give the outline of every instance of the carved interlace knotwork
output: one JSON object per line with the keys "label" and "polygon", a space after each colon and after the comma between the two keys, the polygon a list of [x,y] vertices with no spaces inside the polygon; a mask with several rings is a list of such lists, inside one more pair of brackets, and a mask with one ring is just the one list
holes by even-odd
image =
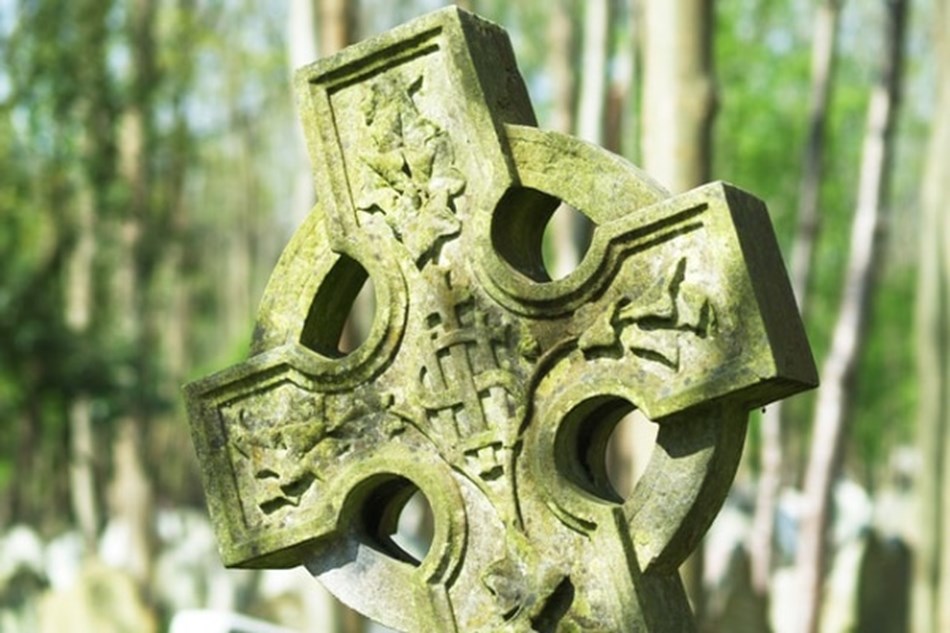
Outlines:
{"label": "carved interlace knotwork", "polygon": [[513,521],[517,513],[512,469],[515,443],[526,413],[525,377],[531,374],[538,352],[538,345],[528,332],[480,305],[469,292],[455,297],[445,287],[447,294],[434,303],[426,318],[426,329],[418,374],[417,402],[421,405],[420,422],[423,431],[436,445],[448,463],[467,477],[488,496],[497,500],[499,512]]}
{"label": "carved interlace knotwork", "polygon": [[423,85],[423,76],[419,75],[406,84],[400,75],[384,74],[367,86],[361,104],[368,142],[359,155],[362,166],[362,185],[356,205],[359,210],[368,213],[381,213],[396,238],[406,246],[416,263],[421,266],[429,260],[437,260],[442,243],[460,232],[461,224],[455,215],[455,198],[464,192],[466,181],[455,165],[455,154],[450,137],[439,125],[422,115],[413,99]]}
{"label": "carved interlace knotwork", "polygon": [[421,399],[430,417],[439,418],[441,413],[447,413],[452,423],[437,430],[453,443],[489,431],[515,416],[518,405],[523,399],[524,391],[512,366],[512,362],[517,360],[510,347],[512,336],[509,326],[495,322],[488,313],[478,310],[473,300],[466,300],[447,309],[431,313],[427,320],[431,347],[420,373],[420,381],[423,388]]}

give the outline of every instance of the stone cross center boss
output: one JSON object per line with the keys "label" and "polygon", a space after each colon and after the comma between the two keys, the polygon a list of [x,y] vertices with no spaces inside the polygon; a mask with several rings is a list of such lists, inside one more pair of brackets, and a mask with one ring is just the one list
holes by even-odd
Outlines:
{"label": "stone cross center boss", "polygon": [[[672,197],[637,168],[604,150],[562,134],[539,131],[505,31],[454,7],[429,15],[299,70],[297,87],[319,200],[282,255],[262,300],[249,360],[186,387],[186,397],[209,506],[224,562],[231,567],[305,567],[346,604],[393,628],[406,631],[684,631],[694,626],[676,569],[699,541],[723,501],[739,460],[749,410],[817,384],[816,372],[766,211],[759,200],[730,185],[715,183]],[[608,482],[605,463],[606,443],[617,419],[636,406],[660,427],[649,466],[628,499],[620,498]],[[583,211],[595,225],[589,251],[574,272],[551,281],[541,261],[542,231],[560,199]],[[434,536],[427,554],[418,562],[391,540],[401,508],[420,489],[433,509]],[[374,281],[377,308],[367,339],[349,355],[336,348],[347,314],[367,275]]]}

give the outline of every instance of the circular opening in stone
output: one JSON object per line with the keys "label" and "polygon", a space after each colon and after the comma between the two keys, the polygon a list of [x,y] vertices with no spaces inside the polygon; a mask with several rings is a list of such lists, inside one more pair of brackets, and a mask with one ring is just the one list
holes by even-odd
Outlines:
{"label": "circular opening in stone", "polygon": [[315,296],[305,321],[300,340],[301,344],[326,357],[341,358],[355,351],[366,341],[372,328],[376,314],[377,294],[372,279],[364,268],[355,260],[342,254],[324,278]]}
{"label": "circular opening in stone", "polygon": [[418,561],[423,560],[430,549],[434,535],[434,520],[432,508],[424,494],[417,488],[403,507],[399,515],[396,532],[392,536],[392,540],[398,547]]}
{"label": "circular opening in stone", "polygon": [[373,324],[376,310],[376,290],[372,278],[367,276],[352,304],[340,335],[338,350],[342,355],[350,354],[363,344],[368,337]]}
{"label": "circular opening in stone", "polygon": [[552,280],[562,279],[574,271],[583,259],[589,249],[594,226],[591,220],[582,212],[565,202],[561,202],[551,215],[546,225],[542,240],[542,258],[545,269]]}
{"label": "circular opening in stone", "polygon": [[512,187],[501,197],[492,218],[491,232],[492,244],[501,258],[517,271],[533,281],[544,283],[565,277],[577,267],[589,248],[593,232],[594,224],[583,212],[550,195],[528,187]]}
{"label": "circular opening in stone", "polygon": [[608,439],[605,455],[607,476],[612,488],[624,500],[630,496],[646,468],[656,442],[658,425],[649,420],[639,409],[635,409],[624,416],[616,423]]}
{"label": "circular opening in stone", "polygon": [[431,505],[420,489],[407,478],[392,475],[376,477],[368,483],[362,500],[361,519],[362,531],[369,545],[399,560],[418,566],[428,553],[432,543],[434,532],[434,520]]}
{"label": "circular opening in stone", "polygon": [[598,396],[582,402],[569,412],[560,425],[555,441],[555,460],[562,475],[584,490],[604,500],[620,503],[630,495],[655,443],[655,426],[639,413],[630,401],[616,396]]}

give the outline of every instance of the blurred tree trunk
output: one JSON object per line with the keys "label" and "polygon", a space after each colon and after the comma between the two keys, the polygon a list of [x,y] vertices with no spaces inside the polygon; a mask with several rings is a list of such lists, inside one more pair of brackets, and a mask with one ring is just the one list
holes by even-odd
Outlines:
{"label": "blurred tree trunk", "polygon": [[[805,149],[803,156],[796,229],[790,261],[790,280],[800,310],[804,313],[811,274],[812,254],[819,230],[818,200],[822,181],[828,104],[833,84],[839,19],[842,0],[823,0],[816,9],[813,33],[810,100],[809,115]],[[762,419],[761,471],[749,548],[751,560],[752,586],[759,595],[767,597],[772,566],[775,514],[782,473],[782,422],[783,402],[779,401],[767,407]]]}
{"label": "blurred tree trunk", "polygon": [[184,243],[189,223],[188,210],[185,200],[185,188],[193,141],[186,110],[186,101],[194,86],[195,66],[194,62],[195,42],[198,36],[199,22],[195,0],[177,0],[176,21],[166,37],[180,53],[177,64],[171,68],[170,108],[174,117],[168,142],[171,165],[166,183],[167,190],[168,240],[159,274],[161,291],[156,302],[163,309],[158,314],[157,324],[167,323],[162,344],[170,379],[171,395],[178,401],[178,388],[185,380],[186,367],[190,365],[187,344],[187,329],[189,306],[186,288],[185,251]]}
{"label": "blurred tree trunk", "polygon": [[[624,156],[635,163],[639,158],[639,127],[636,120],[641,38],[640,37],[640,10],[641,0],[622,0],[610,3],[611,45],[611,57],[614,70],[611,75],[608,91],[605,118],[606,122],[604,145],[607,149]],[[623,33],[627,33],[626,39],[619,36]],[[625,19],[626,29],[622,28]]]}
{"label": "blurred tree trunk", "polygon": [[607,149],[618,154],[623,154],[624,116],[633,78],[632,53],[635,42],[632,37],[627,41],[621,41],[622,19],[635,1],[612,0],[608,3],[607,24],[607,38],[608,42],[607,53],[607,68],[602,120],[603,126],[600,143]]}
{"label": "blurred tree trunk", "polygon": [[[646,171],[674,193],[680,193],[708,181],[710,176],[712,126],[717,103],[713,61],[714,0],[643,0],[643,48],[642,127],[643,159]],[[703,570],[703,549],[701,545],[682,568],[681,572],[698,621],[701,627],[704,619]]]}
{"label": "blurred tree trunk", "polygon": [[186,378],[187,367],[192,365],[192,352],[188,344],[191,312],[189,280],[191,276],[186,261],[191,255],[185,247],[190,220],[185,188],[192,167],[194,148],[186,102],[195,85],[195,55],[201,19],[197,12],[196,0],[168,0],[162,9],[167,17],[155,37],[162,47],[177,52],[168,60],[160,79],[165,97],[159,106],[168,118],[169,124],[153,144],[166,158],[160,172],[152,163],[154,197],[152,203],[154,233],[162,235],[160,243],[151,247],[154,259],[154,270],[149,276],[144,313],[147,345],[154,349],[151,380],[158,399],[175,405],[150,407],[148,428],[143,447],[143,458],[150,476],[149,482],[155,498],[181,498],[192,486],[198,475],[194,453],[188,433],[182,433],[181,422],[184,416],[179,391]]}
{"label": "blurred tree trunk", "polygon": [[227,192],[234,205],[234,225],[227,234],[222,273],[226,282],[219,287],[223,294],[223,304],[228,307],[223,325],[226,341],[246,341],[254,315],[254,300],[252,296],[254,220],[254,215],[257,211],[252,205],[253,193],[258,184],[251,175],[257,166],[253,155],[252,121],[240,111],[239,102],[240,82],[235,80],[228,88],[228,101],[229,119],[232,123],[229,135],[229,143],[233,149],[231,159],[241,177],[236,177],[231,191]]}
{"label": "blurred tree trunk", "polygon": [[[313,0],[291,0],[288,13],[288,57],[290,64],[290,76],[299,68],[318,59],[316,7]],[[298,121],[298,133],[294,135],[294,151],[297,158],[296,163],[297,167],[293,175],[293,193],[291,199],[291,208],[287,210],[286,219],[281,223],[285,229],[285,238],[289,239],[290,235],[302,222],[315,202],[313,174]]]}
{"label": "blurred tree trunk", "polygon": [[[96,493],[94,463],[95,443],[92,425],[91,402],[88,394],[80,390],[68,405],[69,426],[70,482],[72,509],[82,537],[87,555],[95,555],[100,520]],[[87,336],[91,320],[93,287],[93,263],[95,251],[93,194],[88,190],[92,183],[84,182],[79,191],[75,207],[77,217],[76,242],[67,265],[66,300],[66,324],[77,338]]]}
{"label": "blurred tree trunk", "polygon": [[712,55],[714,0],[644,0],[642,118],[642,135],[644,166],[649,173],[673,193],[680,193],[708,181],[710,176],[712,126],[717,104]]}
{"label": "blurred tree trunk", "polygon": [[[553,88],[550,127],[556,131],[569,134],[574,131],[577,102],[576,65],[576,55],[577,49],[574,28],[574,17],[576,5],[575,0],[554,0],[550,7],[547,28],[547,40],[548,48],[547,65]],[[554,255],[552,278],[564,277],[577,267],[580,257],[579,250],[574,236],[577,229],[574,216],[569,213],[555,213],[551,220],[551,244]]]}
{"label": "blurred tree trunk", "polygon": [[[4,487],[7,492],[6,501],[0,515],[0,525],[14,525],[18,523],[38,523],[41,515],[39,511],[40,491],[47,492],[36,484],[42,482],[39,435],[43,427],[43,421],[40,412],[40,399],[36,393],[28,391],[24,395],[23,408],[13,425],[16,430],[16,439],[13,445],[14,455],[14,473],[31,473],[31,477],[22,477],[11,485]],[[77,497],[82,493],[81,480],[76,483],[74,472],[75,467],[73,442],[71,438],[69,447],[70,457],[70,501],[78,523],[78,507],[83,505]],[[19,369],[29,376],[29,384],[36,384],[37,371],[33,363]],[[71,417],[67,422],[71,434],[74,425]],[[84,542],[88,543],[85,532],[81,530]],[[95,510],[96,506],[93,502],[90,506]],[[94,491],[94,486],[90,486],[90,490]],[[94,520],[88,523],[95,525]]]}
{"label": "blurred tree trunk", "polygon": [[578,108],[576,124],[576,133],[582,139],[599,145],[603,145],[608,79],[608,58],[610,35],[610,9],[608,0],[589,0],[583,3],[584,11],[584,27],[581,58],[581,81],[578,99]]}
{"label": "blurred tree trunk", "polygon": [[157,0],[136,0],[129,7],[126,35],[130,44],[131,60],[129,94],[121,117],[119,143],[119,174],[127,196],[123,211],[114,227],[116,252],[112,279],[111,294],[114,336],[132,353],[129,362],[130,375],[124,410],[118,421],[117,433],[113,446],[113,474],[109,497],[112,519],[128,529],[129,543],[123,566],[145,594],[150,583],[153,548],[154,507],[151,483],[146,474],[144,447],[149,429],[150,406],[154,395],[154,364],[159,362],[161,354],[150,332],[147,295],[157,253],[161,251],[165,237],[156,225],[150,203],[154,185],[149,170],[149,152],[153,151],[152,118],[153,99],[159,80],[155,57],[156,47],[155,37]]}
{"label": "blurred tree trunk", "polygon": [[950,38],[950,0],[939,0],[935,5],[935,19],[931,33],[934,37],[938,91],[922,188],[922,212],[917,299],[917,352],[919,388],[918,437],[921,465],[918,481],[918,526],[914,570],[912,630],[916,633],[933,633],[950,630],[950,487],[950,310],[950,222],[945,207],[950,194]]}
{"label": "blurred tree trunk", "polygon": [[573,0],[554,0],[550,6],[547,30],[547,66],[553,89],[552,105],[549,126],[555,131],[570,134],[574,129],[574,117],[577,98],[575,63],[576,44],[574,31]]}
{"label": "blurred tree trunk", "polygon": [[317,0],[318,7],[319,45],[321,56],[326,56],[338,51],[356,41],[358,25],[359,5],[358,0]]}
{"label": "blurred tree trunk", "polygon": [[[75,243],[66,265],[65,322],[78,340],[90,336],[94,313],[94,276],[98,245],[99,217],[108,198],[109,177],[113,172],[113,157],[110,138],[113,132],[111,97],[107,61],[107,22],[111,3],[88,0],[81,7],[76,24],[85,62],[78,78],[82,89],[77,105],[78,119],[82,131],[79,140],[82,163],[74,177],[76,182],[72,224]],[[85,545],[87,555],[95,555],[100,522],[95,466],[97,441],[92,422],[92,404],[87,389],[80,387],[67,408],[69,423],[70,487],[73,512]]]}
{"label": "blurred tree trunk", "polygon": [[823,174],[827,114],[831,91],[833,87],[839,19],[843,0],[822,0],[816,11],[812,50],[810,100],[806,143],[803,157],[795,238],[792,247],[790,279],[801,312],[806,309],[814,246],[820,229],[818,206]]}
{"label": "blurred tree trunk", "polygon": [[840,466],[855,372],[863,348],[883,239],[882,213],[888,199],[888,175],[894,149],[893,136],[903,71],[903,53],[908,0],[887,0],[884,42],[880,76],[872,91],[862,152],[856,207],[849,247],[849,256],[842,299],[827,358],[821,375],[823,384],[819,391],[814,416],[811,455],[806,474],[799,542],[796,564],[801,584],[801,618],[799,630],[805,633],[817,633],[819,626],[823,581],[827,558],[827,534],[830,517],[832,491]]}

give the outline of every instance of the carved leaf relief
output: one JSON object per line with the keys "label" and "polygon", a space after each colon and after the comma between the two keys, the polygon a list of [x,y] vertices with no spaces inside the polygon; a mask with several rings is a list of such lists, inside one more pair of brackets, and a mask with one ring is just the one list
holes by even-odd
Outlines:
{"label": "carved leaf relief", "polygon": [[358,210],[372,214],[381,213],[397,240],[404,244],[420,267],[430,260],[437,261],[442,243],[460,233],[461,223],[455,215],[455,198],[462,194],[467,182],[455,164],[455,155],[450,137],[439,125],[423,115],[414,100],[424,81],[421,74],[406,83],[400,75],[385,74],[367,86],[360,104],[366,134],[364,145],[359,157],[362,168],[362,184],[356,203]]}
{"label": "carved leaf relief", "polygon": [[380,429],[376,423],[377,415],[370,419],[373,409],[366,403],[309,392],[288,383],[284,383],[266,392],[224,407],[222,413],[226,423],[232,459],[237,471],[246,475],[238,478],[245,507],[257,507],[258,519],[269,516],[283,509],[300,507],[309,491],[324,480],[329,466],[354,449],[354,445],[374,435],[381,434],[390,437],[402,432],[404,425],[398,418],[388,417]]}
{"label": "carved leaf relief", "polygon": [[492,596],[494,610],[504,623],[503,631],[521,631],[592,630],[581,628],[569,612],[575,597],[573,584],[566,568],[540,558],[534,548],[524,542],[520,535],[512,534],[512,538],[520,547],[509,547],[504,556],[488,565],[481,577],[482,584]]}
{"label": "carved leaf relief", "polygon": [[637,298],[624,298],[613,303],[608,310],[604,311],[582,335],[579,341],[579,347],[587,353],[618,348],[619,353],[628,350],[646,360],[660,364],[675,371],[680,370],[680,352],[684,337],[691,336],[703,339],[713,334],[717,326],[715,311],[704,287],[686,280],[687,258],[682,257],[653,285]]}

